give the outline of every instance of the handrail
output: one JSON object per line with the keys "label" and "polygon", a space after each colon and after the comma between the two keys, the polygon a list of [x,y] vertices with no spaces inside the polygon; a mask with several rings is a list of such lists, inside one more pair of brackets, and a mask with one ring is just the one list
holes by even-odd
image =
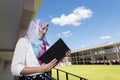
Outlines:
{"label": "handrail", "polygon": [[81,80],[89,80],[87,79],[76,75],[62,70],[55,68],[52,69],[56,69],[57,73],[57,80],[59,80],[59,71],[66,73],[66,80],[70,80],[69,79],[68,75],[71,75],[80,79]]}

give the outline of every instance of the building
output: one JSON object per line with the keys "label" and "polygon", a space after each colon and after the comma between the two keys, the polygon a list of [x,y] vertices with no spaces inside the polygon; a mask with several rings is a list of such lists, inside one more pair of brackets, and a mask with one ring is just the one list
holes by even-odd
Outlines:
{"label": "building", "polygon": [[71,64],[111,64],[109,65],[114,64],[120,64],[120,42],[115,42],[117,43],[107,43],[94,46],[92,46],[87,48],[79,49],[81,50],[72,51],[71,58]]}
{"label": "building", "polygon": [[10,70],[11,62],[13,55],[14,49],[17,41],[19,37],[24,36],[25,33],[28,27],[29,23],[36,15],[38,11],[43,0],[0,0],[0,79],[3,80],[13,80],[13,77]]}

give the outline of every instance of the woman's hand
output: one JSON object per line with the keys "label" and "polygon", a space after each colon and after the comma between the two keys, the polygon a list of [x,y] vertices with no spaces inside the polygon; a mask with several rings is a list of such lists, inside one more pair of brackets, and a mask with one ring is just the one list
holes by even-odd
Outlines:
{"label": "woman's hand", "polygon": [[57,63],[57,59],[53,59],[52,61],[47,64],[44,65],[39,67],[24,67],[20,74],[27,75],[25,74],[30,74],[37,73],[50,71]]}
{"label": "woman's hand", "polygon": [[43,68],[43,72],[45,72],[49,71],[56,65],[58,60],[57,59],[53,59],[52,61],[47,64],[46,64],[42,66]]}
{"label": "woman's hand", "polygon": [[69,50],[67,51],[66,52],[66,56],[70,56],[71,51]]}

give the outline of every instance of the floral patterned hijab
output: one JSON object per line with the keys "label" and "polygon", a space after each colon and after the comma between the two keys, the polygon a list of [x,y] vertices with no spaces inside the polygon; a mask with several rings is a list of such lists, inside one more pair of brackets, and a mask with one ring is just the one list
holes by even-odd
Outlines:
{"label": "floral patterned hijab", "polygon": [[[35,19],[31,21],[29,27],[29,28],[25,36],[26,39],[31,43],[33,51],[36,56],[37,60],[46,50],[46,47],[49,46],[49,45],[46,39],[45,35],[42,37],[39,36],[39,30],[45,27],[46,26],[48,26],[48,22],[47,24],[45,21],[37,19]],[[41,65],[42,62],[38,60]]]}

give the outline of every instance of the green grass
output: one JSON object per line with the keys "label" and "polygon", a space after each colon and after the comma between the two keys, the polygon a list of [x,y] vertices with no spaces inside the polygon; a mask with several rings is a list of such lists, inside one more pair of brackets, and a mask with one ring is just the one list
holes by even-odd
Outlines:
{"label": "green grass", "polygon": [[[120,80],[120,65],[71,65],[69,66],[59,67],[55,67],[57,68],[68,72],[79,76],[85,78],[87,78],[89,80]],[[65,73],[61,72],[60,73],[60,80],[65,80]],[[72,76],[69,76],[69,80],[79,80],[79,78],[76,78]],[[52,71],[53,77],[57,78],[56,77],[56,70],[53,69]]]}

